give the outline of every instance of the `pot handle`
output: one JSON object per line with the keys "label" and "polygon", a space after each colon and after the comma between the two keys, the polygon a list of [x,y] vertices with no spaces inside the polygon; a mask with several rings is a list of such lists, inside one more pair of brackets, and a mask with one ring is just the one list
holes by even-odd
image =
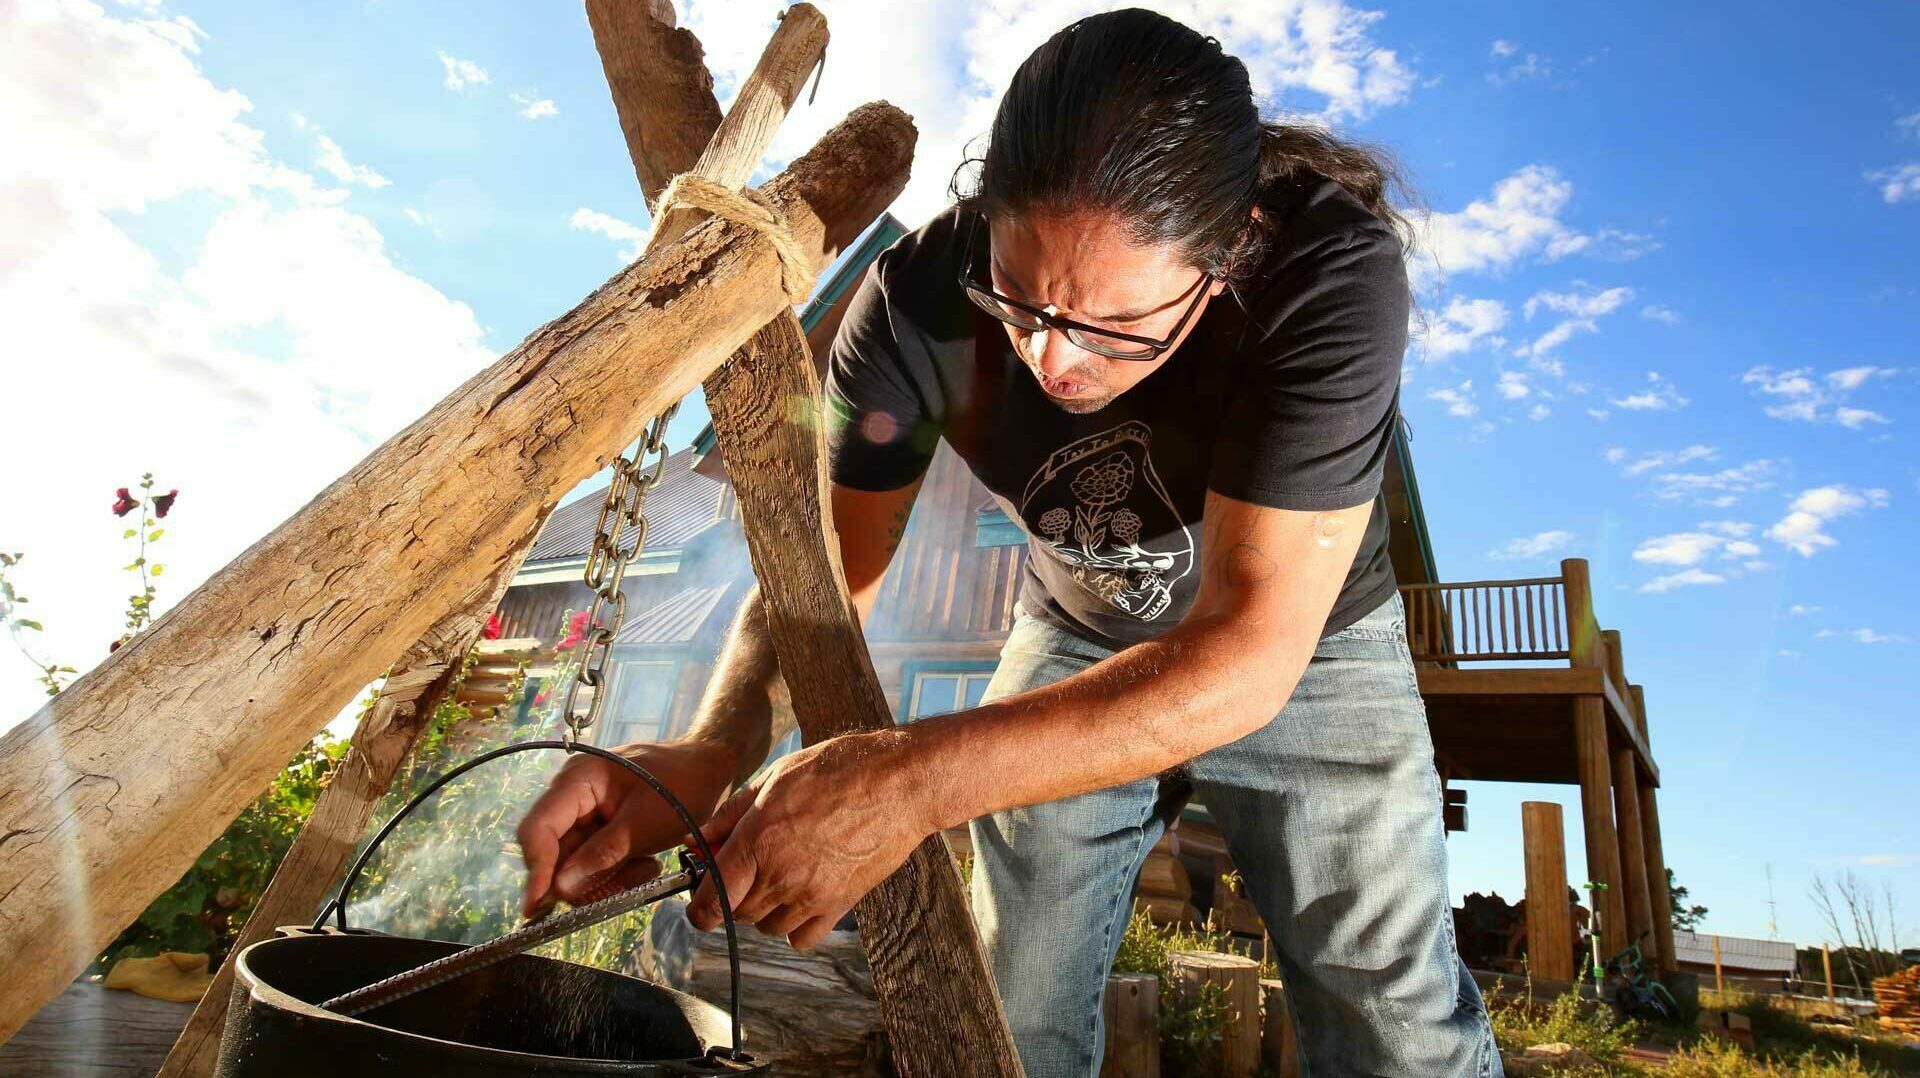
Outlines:
{"label": "pot handle", "polygon": [[698,824],[682,804],[655,776],[634,762],[605,749],[584,743],[555,740],[541,740],[519,743],[492,750],[449,770],[424,788],[383,825],[350,868],[336,897],[324,907],[310,928],[319,931],[331,914],[341,930],[347,930],[347,907],[352,890],[372,856],[399,823],[442,787],[469,771],[501,757],[529,751],[584,752],[612,762],[632,772],[668,802],[683,821],[701,856],[689,859],[712,879],[722,913],[728,945],[731,1004],[730,1010],[732,1050],[709,1049],[709,1056],[725,1055],[729,1062],[752,1063],[754,1057],[742,1050],[739,1001],[740,975],[736,928],[727,892],[712,850]]}

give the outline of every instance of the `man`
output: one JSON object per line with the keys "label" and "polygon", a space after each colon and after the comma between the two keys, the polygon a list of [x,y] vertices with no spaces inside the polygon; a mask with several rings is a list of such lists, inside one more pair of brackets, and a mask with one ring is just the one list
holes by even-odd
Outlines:
{"label": "man", "polygon": [[[676,742],[622,747],[701,813],[738,919],[810,948],[930,832],[969,822],[976,852],[972,906],[1027,1075],[1088,1078],[1101,1064],[1101,992],[1128,916],[1131,881],[1189,787],[1213,812],[1275,944],[1313,1074],[1488,1075],[1500,1067],[1480,997],[1455,952],[1447,895],[1440,790],[1389,561],[1378,487],[1394,426],[1409,300],[1389,170],[1368,153],[1317,130],[1262,122],[1242,64],[1185,25],[1132,9],[1086,18],[1055,35],[1021,66],[1001,104],[974,190],[881,257],[856,296],[831,352],[827,385],[833,510],[849,587],[862,617],[869,613],[937,439],[945,438],[1030,536],[1019,615],[980,707],[806,747],[719,805],[767,754],[776,667],[757,595],[745,603],[691,733]],[[601,885],[644,880],[681,830],[653,796],[603,760],[573,759],[522,825],[530,911]],[[715,894],[703,884],[688,913],[704,929],[720,923]]]}

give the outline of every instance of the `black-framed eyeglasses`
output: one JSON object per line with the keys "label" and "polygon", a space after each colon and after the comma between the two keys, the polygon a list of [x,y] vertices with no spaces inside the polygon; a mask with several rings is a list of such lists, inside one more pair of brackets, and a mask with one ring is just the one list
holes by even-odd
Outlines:
{"label": "black-framed eyeglasses", "polygon": [[[957,281],[969,299],[986,313],[1019,329],[1035,332],[1044,328],[1061,330],[1074,345],[1084,350],[1113,359],[1135,361],[1154,360],[1172,346],[1196,312],[1206,294],[1205,286],[1213,281],[1212,275],[1204,273],[1189,291],[1197,293],[1177,324],[1167,336],[1159,339],[1132,334],[1063,318],[994,291],[988,283],[974,274],[973,250],[983,216],[975,214]],[[1189,294],[1183,293],[1173,303]]]}

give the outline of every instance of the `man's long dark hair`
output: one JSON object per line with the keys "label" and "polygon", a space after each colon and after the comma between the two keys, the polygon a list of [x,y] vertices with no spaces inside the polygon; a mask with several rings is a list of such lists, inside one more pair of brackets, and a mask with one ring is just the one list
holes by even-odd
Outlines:
{"label": "man's long dark hair", "polygon": [[1261,119],[1245,64],[1223,51],[1219,42],[1159,13],[1133,8],[1085,17],[1052,36],[1020,65],[998,110],[971,189],[963,190],[964,164],[952,188],[962,206],[991,215],[1100,210],[1116,214],[1133,238],[1145,244],[1174,243],[1193,265],[1238,285],[1255,269],[1282,223],[1266,212],[1257,225],[1249,219],[1252,207],[1267,204],[1278,189],[1320,176],[1340,184],[1412,248],[1414,230],[1389,199],[1407,191],[1390,156],[1314,126]]}

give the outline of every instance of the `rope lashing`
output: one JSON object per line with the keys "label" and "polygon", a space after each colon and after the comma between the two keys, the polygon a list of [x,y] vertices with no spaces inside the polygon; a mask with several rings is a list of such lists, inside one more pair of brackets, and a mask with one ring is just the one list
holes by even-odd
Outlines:
{"label": "rope lashing", "polygon": [[664,220],[666,213],[683,206],[704,210],[761,233],[772,243],[781,264],[783,289],[794,304],[804,302],[811,291],[814,277],[811,257],[792,234],[786,218],[769,198],[757,190],[748,187],[737,191],[690,173],[681,173],[674,177],[654,208],[653,219],[657,223]]}

